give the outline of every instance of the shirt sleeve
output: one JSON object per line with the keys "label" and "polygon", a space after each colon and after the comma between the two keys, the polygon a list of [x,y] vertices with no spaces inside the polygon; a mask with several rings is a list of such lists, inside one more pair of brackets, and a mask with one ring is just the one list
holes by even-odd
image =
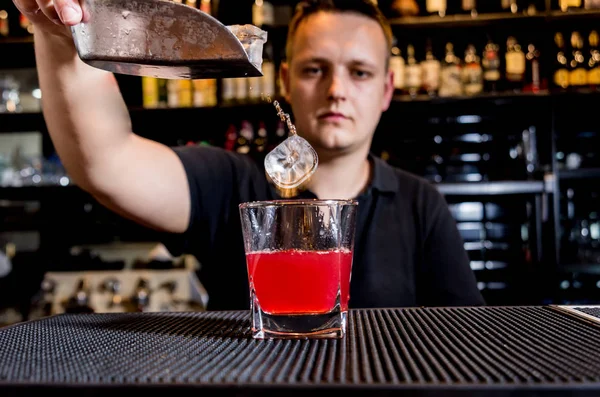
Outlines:
{"label": "shirt sleeve", "polygon": [[221,148],[208,146],[185,146],[173,148],[184,166],[190,191],[191,209],[187,230],[181,234],[168,234],[162,242],[172,255],[193,254],[201,261],[204,253],[211,249],[219,233],[225,231],[231,217],[239,217],[238,205],[243,202],[265,199],[268,197],[269,187],[265,176],[257,164],[249,156],[227,151]]}
{"label": "shirt sleeve", "polygon": [[424,255],[421,279],[422,304],[426,306],[472,306],[485,305],[485,302],[477,286],[476,278],[470,266],[470,260],[464,248],[464,242],[457,228],[456,223],[443,196],[435,188],[430,187],[429,197],[425,202],[425,224]]}

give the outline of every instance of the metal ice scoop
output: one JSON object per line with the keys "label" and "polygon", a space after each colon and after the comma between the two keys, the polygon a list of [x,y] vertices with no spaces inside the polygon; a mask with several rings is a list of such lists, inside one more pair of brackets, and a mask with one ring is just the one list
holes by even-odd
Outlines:
{"label": "metal ice scoop", "polygon": [[89,65],[115,73],[171,79],[191,79],[262,76],[261,70],[263,46],[267,38],[266,32],[252,25],[240,25],[226,26],[210,15],[187,5],[166,0],[84,0],[82,5],[90,16],[88,20],[70,28],[80,58]]}

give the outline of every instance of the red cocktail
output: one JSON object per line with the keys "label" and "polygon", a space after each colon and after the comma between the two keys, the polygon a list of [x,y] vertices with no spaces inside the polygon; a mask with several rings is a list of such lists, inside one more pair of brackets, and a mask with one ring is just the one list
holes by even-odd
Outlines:
{"label": "red cocktail", "polygon": [[302,251],[291,250],[256,252],[246,254],[251,288],[256,291],[256,296],[264,312],[271,314],[322,314],[331,311],[334,307],[339,294],[340,305],[342,310],[347,310],[349,297],[349,285],[352,262],[352,252],[344,249],[325,251]]}

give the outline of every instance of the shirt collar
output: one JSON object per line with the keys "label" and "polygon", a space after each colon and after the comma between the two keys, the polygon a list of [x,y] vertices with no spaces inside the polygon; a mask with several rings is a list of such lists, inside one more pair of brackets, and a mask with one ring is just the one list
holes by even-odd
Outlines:
{"label": "shirt collar", "polygon": [[[373,172],[372,179],[366,191],[373,189],[386,193],[396,193],[399,189],[399,185],[397,175],[393,167],[380,158],[369,152],[368,158],[373,166]],[[309,190],[301,191],[295,198],[302,198],[307,199],[316,198],[316,195]],[[276,189],[271,182],[271,188],[278,197],[279,195]]]}
{"label": "shirt collar", "polygon": [[373,174],[371,183],[369,188],[375,189],[382,192],[395,193],[397,192],[399,188],[398,177],[393,167],[392,167],[380,158],[370,153],[369,158],[373,167]]}

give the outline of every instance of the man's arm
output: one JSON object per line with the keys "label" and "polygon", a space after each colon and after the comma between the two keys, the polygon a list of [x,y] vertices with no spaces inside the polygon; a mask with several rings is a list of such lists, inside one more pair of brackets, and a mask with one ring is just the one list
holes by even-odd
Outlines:
{"label": "man's arm", "polygon": [[46,0],[14,0],[16,6],[34,23],[35,35],[35,51],[40,87],[43,94],[43,113],[51,138],[68,173],[77,185],[89,192],[100,202],[112,210],[149,227],[168,232],[181,232],[185,230],[189,221],[190,201],[187,180],[183,166],[174,152],[164,145],[139,137],[132,132],[129,114],[113,74],[87,66],[79,58],[67,27],[78,23],[86,17],[76,0],[55,0],[54,4]]}

